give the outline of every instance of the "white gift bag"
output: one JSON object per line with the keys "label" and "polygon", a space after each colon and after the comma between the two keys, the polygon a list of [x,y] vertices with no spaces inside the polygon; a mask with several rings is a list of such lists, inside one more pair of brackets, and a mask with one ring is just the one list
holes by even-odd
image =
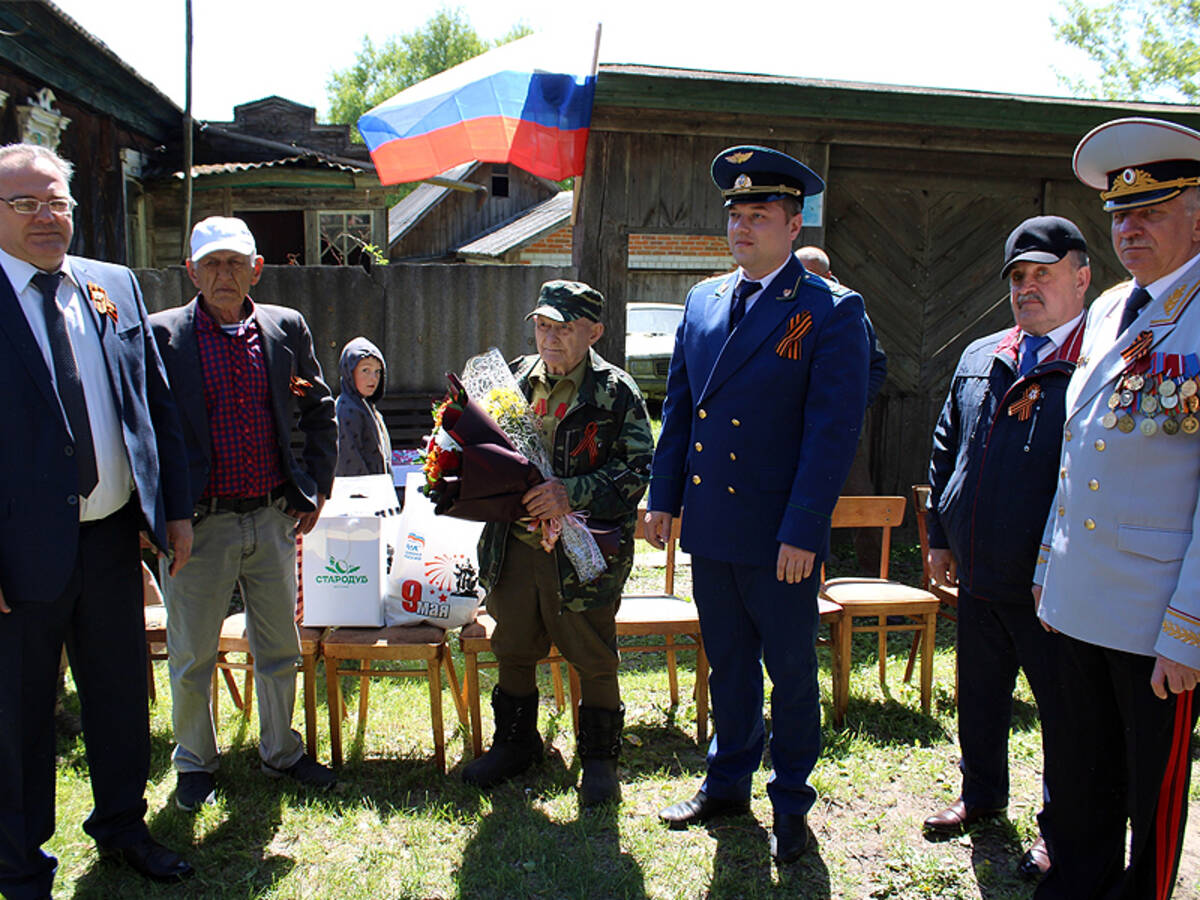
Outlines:
{"label": "white gift bag", "polygon": [[400,522],[400,533],[384,602],[387,625],[400,625],[425,623],[448,629],[457,628],[472,621],[481,598],[478,582],[477,544],[484,524],[434,514],[434,505],[418,488],[425,483],[423,475],[414,473],[407,475],[404,509]]}

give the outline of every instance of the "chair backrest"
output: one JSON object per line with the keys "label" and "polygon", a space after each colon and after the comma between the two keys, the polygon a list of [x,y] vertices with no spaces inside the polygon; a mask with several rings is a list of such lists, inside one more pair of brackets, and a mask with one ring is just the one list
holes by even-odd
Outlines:
{"label": "chair backrest", "polygon": [[906,502],[903,496],[841,496],[838,501],[832,515],[831,528],[866,528],[877,527],[882,529],[879,578],[888,578],[888,568],[890,552],[890,533],[892,528],[900,525],[902,521]]}
{"label": "chair backrest", "polygon": [[[665,547],[666,559],[664,582],[664,594],[674,595],[674,582],[677,542],[680,534],[681,522],[681,517],[673,517],[670,535]],[[635,540],[645,540],[645,526],[644,517],[646,513],[646,508],[642,507],[638,509],[635,534]]]}
{"label": "chair backrest", "polygon": [[928,502],[932,487],[928,484],[914,484],[912,488],[913,501],[920,547],[922,566],[922,589],[929,590],[930,581],[929,562],[929,543],[926,518]]}

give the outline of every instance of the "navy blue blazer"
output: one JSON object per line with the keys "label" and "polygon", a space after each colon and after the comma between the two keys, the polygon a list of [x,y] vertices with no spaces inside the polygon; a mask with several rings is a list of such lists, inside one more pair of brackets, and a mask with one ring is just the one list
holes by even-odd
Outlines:
{"label": "navy blue blazer", "polygon": [[[282,472],[287,479],[286,496],[292,508],[302,511],[315,510],[318,493],[328,497],[332,487],[337,456],[337,428],[334,403],[314,352],[311,334],[300,312],[282,306],[255,304],[255,313],[262,341]],[[186,440],[192,497],[199,498],[206,487],[211,469],[212,445],[195,324],[197,298],[186,305],[154,313],[149,319],[180,408]],[[305,437],[301,458],[297,459],[290,443],[294,427]]]}
{"label": "navy blue blazer", "polygon": [[780,542],[826,555],[831,515],[852,462],[866,405],[869,348],[861,296],[812,275],[792,256],[731,335],[727,325],[736,273],[703,281],[690,290],[677,332],[663,409],[663,425],[652,468],[649,508],[683,515],[681,546],[690,553],[734,563],[775,566]]}
{"label": "navy blue blazer", "polygon": [[[9,603],[53,602],[62,591],[74,567],[79,529],[78,476],[74,458],[63,451],[72,445],[48,368],[9,280],[0,273],[0,381],[4,386],[3,410],[8,429],[0,445],[0,587]],[[166,547],[165,521],[191,518],[191,504],[185,464],[186,454],[179,418],[150,328],[139,285],[126,267],[70,256],[71,271],[84,288],[84,306],[89,306],[86,284],[100,285],[116,307],[116,322],[106,315],[97,315],[102,345],[144,526],[160,549]]]}

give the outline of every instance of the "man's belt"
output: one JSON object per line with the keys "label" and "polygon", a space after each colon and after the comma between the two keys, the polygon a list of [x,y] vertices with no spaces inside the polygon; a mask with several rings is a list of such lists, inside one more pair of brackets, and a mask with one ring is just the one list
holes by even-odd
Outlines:
{"label": "man's belt", "polygon": [[265,507],[269,505],[284,495],[284,486],[280,485],[261,496],[251,497],[210,497],[201,499],[196,505],[196,511],[205,514],[210,514],[218,512],[225,512],[243,515]]}

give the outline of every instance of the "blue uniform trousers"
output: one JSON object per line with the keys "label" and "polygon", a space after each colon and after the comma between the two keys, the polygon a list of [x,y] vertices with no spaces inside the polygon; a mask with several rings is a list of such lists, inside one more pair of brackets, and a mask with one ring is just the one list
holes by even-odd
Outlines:
{"label": "blue uniform trousers", "polygon": [[1032,597],[1024,604],[985,601],[960,588],[957,615],[957,654],[959,677],[959,741],[962,754],[963,787],[962,796],[967,808],[1004,809],[1009,799],[1008,741],[1017,671],[1023,668],[1040,708],[1045,702],[1052,656],[1056,651],[1059,636],[1046,631],[1036,617]]}
{"label": "blue uniform trousers", "polygon": [[[1050,799],[1038,819],[1054,865],[1035,893],[1036,900],[1088,898],[1099,900],[1138,900],[1168,897],[1175,880],[1186,827],[1191,759],[1190,740],[1200,709],[1194,690],[1159,700],[1149,686],[1155,658],[1102,647],[1062,635],[1059,652],[1053,658],[1052,703],[1043,713],[1046,772],[1051,788]],[[1130,825],[1126,866],[1126,822]]]}
{"label": "blue uniform trousers", "polygon": [[708,754],[707,776],[703,788],[713,798],[741,800],[750,798],[752,775],[762,761],[765,739],[763,712],[763,663],[772,682],[770,752],[774,771],[768,782],[768,792],[776,813],[806,814],[815,801],[816,792],[807,782],[821,749],[820,706],[815,645],[818,617],[816,598],[818,572],[798,585],[779,582],[772,567],[734,564],[692,555],[695,598],[710,669],[710,685],[715,731]]}

